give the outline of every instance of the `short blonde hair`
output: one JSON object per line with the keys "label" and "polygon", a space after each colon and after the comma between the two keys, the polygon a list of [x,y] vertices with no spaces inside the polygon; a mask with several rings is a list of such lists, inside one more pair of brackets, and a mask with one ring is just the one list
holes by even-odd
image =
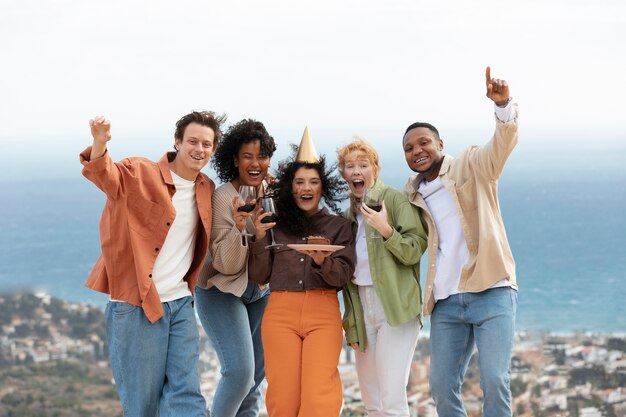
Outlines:
{"label": "short blonde hair", "polygon": [[362,137],[355,136],[351,142],[341,147],[337,148],[337,153],[339,170],[343,177],[343,171],[345,167],[345,160],[348,155],[349,154],[354,151],[360,151],[364,153],[374,167],[375,175],[376,180],[381,170],[379,159],[379,156],[372,144]]}

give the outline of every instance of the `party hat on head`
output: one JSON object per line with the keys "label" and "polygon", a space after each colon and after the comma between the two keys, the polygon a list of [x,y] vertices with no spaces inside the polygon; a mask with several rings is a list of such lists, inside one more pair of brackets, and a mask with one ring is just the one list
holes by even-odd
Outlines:
{"label": "party hat on head", "polygon": [[296,161],[300,162],[315,163],[319,163],[320,159],[316,151],[311,138],[307,127],[306,126],[298,149],[296,157]]}

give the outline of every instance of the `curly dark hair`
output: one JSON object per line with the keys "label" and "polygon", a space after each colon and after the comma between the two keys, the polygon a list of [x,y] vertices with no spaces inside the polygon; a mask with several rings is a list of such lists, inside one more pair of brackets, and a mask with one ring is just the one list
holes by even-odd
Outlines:
{"label": "curly dark hair", "polygon": [[276,147],[273,137],[271,137],[262,123],[252,119],[244,119],[229,127],[223,136],[221,144],[217,149],[211,162],[212,166],[215,170],[219,179],[225,183],[236,179],[239,175],[238,169],[234,163],[234,158],[238,153],[242,145],[258,140],[260,144],[261,153],[271,158],[275,151]]}
{"label": "curly dark hair", "polygon": [[286,229],[292,234],[302,237],[321,232],[314,229],[304,212],[297,206],[292,191],[292,184],[297,170],[301,168],[314,169],[318,172],[322,185],[322,198],[326,206],[339,215],[341,211],[337,204],[346,199],[348,188],[346,184],[336,173],[336,164],[331,165],[327,170],[325,157],[321,155],[319,163],[312,163],[296,161],[292,157],[279,163],[276,179],[272,186],[272,190],[276,200],[277,209],[280,214],[278,218],[278,225]]}

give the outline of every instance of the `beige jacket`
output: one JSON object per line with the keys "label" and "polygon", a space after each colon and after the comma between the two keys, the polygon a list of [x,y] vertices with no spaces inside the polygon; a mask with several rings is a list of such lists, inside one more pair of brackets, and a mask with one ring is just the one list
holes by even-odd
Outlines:
{"label": "beige jacket", "polygon": [[[445,154],[439,174],[442,183],[450,193],[457,208],[470,256],[470,260],[462,270],[459,286],[460,292],[482,292],[502,279],[508,279],[516,289],[515,264],[507,238],[499,207],[497,192],[498,179],[510,154],[518,141],[518,124],[516,115],[514,120],[504,123],[496,118],[496,130],[491,140],[483,147],[473,145],[457,158]],[[420,174],[409,177],[404,190],[410,201],[421,209],[428,228],[428,271],[425,291],[424,312],[426,316],[431,314],[435,304],[433,293],[436,259],[439,237],[431,215],[423,198],[416,190],[423,178]],[[517,103],[515,110],[517,114]]]}
{"label": "beige jacket", "polygon": [[[218,187],[213,194],[212,203],[213,211],[210,252],[201,271],[197,285],[202,288],[208,288],[214,285],[221,291],[234,294],[239,297],[243,294],[248,284],[248,246],[245,239],[235,224],[233,216],[233,198],[239,194],[231,183],[227,182]],[[246,228],[249,233],[254,233],[254,227],[250,218],[247,223]]]}

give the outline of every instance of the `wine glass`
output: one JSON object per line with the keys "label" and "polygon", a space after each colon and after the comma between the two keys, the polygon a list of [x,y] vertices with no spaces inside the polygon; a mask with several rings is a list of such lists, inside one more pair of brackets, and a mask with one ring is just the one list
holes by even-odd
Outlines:
{"label": "wine glass", "polygon": [[[252,186],[244,185],[239,186],[239,198],[243,205],[238,207],[237,211],[249,213],[255,209],[256,203],[257,192],[256,187]],[[241,234],[247,236],[252,236],[251,234],[247,233],[245,224]],[[246,223],[247,225],[247,218]]]}
{"label": "wine glass", "polygon": [[[265,197],[261,199],[261,206],[263,209],[263,213],[272,213],[272,214],[261,219],[261,223],[268,223],[277,222],[278,216],[275,204],[273,198],[269,197]],[[265,247],[267,249],[275,249],[284,245],[276,243],[274,236],[273,229],[269,229],[271,240],[271,244]]]}
{"label": "wine glass", "polygon": [[[364,204],[369,208],[379,213],[382,209],[382,194],[380,190],[372,188],[368,188],[365,192],[363,197],[362,204]],[[370,238],[381,238],[380,234],[379,234],[374,228],[370,234]]]}

